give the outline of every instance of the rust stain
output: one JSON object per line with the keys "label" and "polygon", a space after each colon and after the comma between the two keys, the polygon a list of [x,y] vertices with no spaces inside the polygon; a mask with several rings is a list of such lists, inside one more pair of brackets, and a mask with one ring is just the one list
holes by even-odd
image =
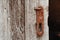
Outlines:
{"label": "rust stain", "polygon": [[44,32],[44,18],[43,7],[41,6],[37,8],[35,8],[36,14],[36,30],[37,36],[42,36]]}

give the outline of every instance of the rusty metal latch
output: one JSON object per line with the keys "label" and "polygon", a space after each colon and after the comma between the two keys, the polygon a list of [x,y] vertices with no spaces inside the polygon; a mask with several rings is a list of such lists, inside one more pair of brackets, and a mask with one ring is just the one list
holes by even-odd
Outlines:
{"label": "rusty metal latch", "polygon": [[42,36],[44,32],[44,12],[42,11],[44,11],[42,6],[41,6],[37,8],[35,8],[36,14],[36,27],[35,25],[36,29],[36,32],[37,36]]}

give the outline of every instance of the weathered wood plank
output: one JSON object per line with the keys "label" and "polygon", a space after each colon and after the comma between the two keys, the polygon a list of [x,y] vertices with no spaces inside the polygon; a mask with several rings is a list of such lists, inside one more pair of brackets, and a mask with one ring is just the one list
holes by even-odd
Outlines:
{"label": "weathered wood plank", "polygon": [[[10,11],[11,23],[11,30],[12,36],[12,40],[24,40],[24,36],[25,38],[24,33],[25,35],[24,28],[24,21],[25,23],[24,18],[25,20],[24,13],[25,13],[24,10],[25,12],[24,7],[24,0],[10,0],[9,3],[10,7]],[[20,5],[20,6],[19,7],[19,5]]]}
{"label": "weathered wood plank", "polygon": [[36,36],[35,27],[36,17],[34,9],[35,6],[36,8],[37,3],[36,5],[37,1],[38,0],[25,0],[25,23],[26,21],[25,26],[26,38],[26,40],[37,40]]}
{"label": "weathered wood plank", "polygon": [[[10,33],[10,26],[8,20],[9,22],[8,18],[9,20],[8,15],[9,17],[8,13],[9,15],[9,1],[7,0],[0,0],[0,9],[1,7],[0,12],[1,16],[0,14],[1,17],[0,20],[2,20],[0,23],[1,26],[0,27],[3,29],[1,30],[0,28],[1,31],[0,40],[11,40]],[[2,24],[1,25],[1,23],[2,23]]]}

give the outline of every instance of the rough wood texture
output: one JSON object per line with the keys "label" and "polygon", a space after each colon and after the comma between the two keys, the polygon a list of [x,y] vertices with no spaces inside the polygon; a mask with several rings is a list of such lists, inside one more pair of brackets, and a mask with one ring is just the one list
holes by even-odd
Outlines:
{"label": "rough wood texture", "polygon": [[[47,26],[48,11],[47,11],[47,8],[48,8],[48,0],[25,0],[25,2],[24,2],[24,0],[0,0],[0,40],[48,40],[49,38],[48,38],[48,26]],[[35,14],[34,7],[37,7],[41,5],[44,7],[44,35],[42,37],[38,37],[38,38],[36,37],[35,23],[36,23],[36,13]],[[25,3],[25,7],[24,7],[24,3]],[[25,22],[24,22],[24,19],[25,19]],[[24,26],[25,26],[25,29],[24,29]],[[26,13],[24,14],[24,12]],[[24,15],[26,16],[24,17]],[[24,8],[26,8],[24,9]],[[25,11],[24,11],[25,10]],[[25,25],[24,25],[25,24]],[[24,35],[25,34],[25,35]],[[24,39],[25,38],[25,39]]]}
{"label": "rough wood texture", "polygon": [[[11,23],[10,21],[11,27],[12,39],[13,40],[24,40],[24,36],[25,38],[24,33],[25,35],[24,26],[24,21],[25,23],[24,18],[25,20],[24,13],[25,13],[24,10],[24,0],[9,0],[10,13],[10,15],[11,21],[10,19]],[[19,4],[19,2],[20,2],[20,3]],[[20,6],[19,7],[19,5],[20,5]],[[20,9],[19,10],[19,8],[20,8]]]}

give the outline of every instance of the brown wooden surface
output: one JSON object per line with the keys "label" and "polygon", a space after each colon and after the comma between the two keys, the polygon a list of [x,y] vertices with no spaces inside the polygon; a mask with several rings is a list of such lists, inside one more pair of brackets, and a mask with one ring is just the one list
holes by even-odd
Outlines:
{"label": "brown wooden surface", "polygon": [[[25,37],[25,29],[24,29],[25,27],[24,25],[25,25],[25,16],[24,15],[25,15],[25,1],[24,0],[20,0],[20,1],[17,0],[9,0],[9,7],[10,7],[10,18],[11,18],[11,21],[10,21],[11,23],[10,24],[11,24],[11,32],[13,35],[12,35],[12,40],[26,40],[24,38]],[[19,4],[19,2],[21,3]],[[20,6],[19,6],[20,5]]]}

